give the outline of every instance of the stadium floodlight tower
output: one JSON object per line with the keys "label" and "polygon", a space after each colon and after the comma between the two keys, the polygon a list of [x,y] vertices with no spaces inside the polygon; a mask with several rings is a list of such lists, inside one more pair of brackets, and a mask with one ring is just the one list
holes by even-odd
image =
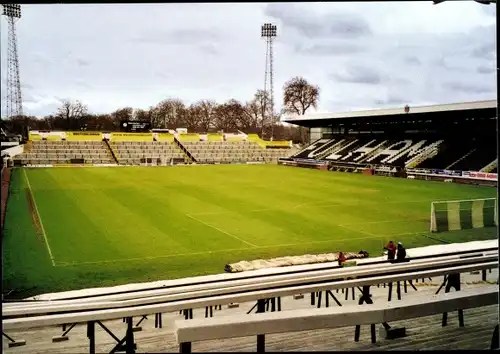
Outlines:
{"label": "stadium floodlight tower", "polygon": [[[266,63],[265,74],[264,91],[269,97],[271,128],[272,126],[271,139],[273,139],[274,131],[274,90],[273,83],[274,79],[273,62],[273,42],[277,34],[277,26],[270,23],[267,23],[261,26],[261,37],[266,39]],[[262,117],[263,121],[263,127],[266,120],[266,117]],[[268,112],[266,109],[264,115]]]}
{"label": "stadium floodlight tower", "polygon": [[21,6],[18,4],[2,4],[3,10],[3,15],[7,18],[8,24],[7,62],[7,82],[6,113],[8,118],[10,118],[23,115],[22,100],[20,80],[17,44],[16,27],[15,25],[17,20],[21,18]]}

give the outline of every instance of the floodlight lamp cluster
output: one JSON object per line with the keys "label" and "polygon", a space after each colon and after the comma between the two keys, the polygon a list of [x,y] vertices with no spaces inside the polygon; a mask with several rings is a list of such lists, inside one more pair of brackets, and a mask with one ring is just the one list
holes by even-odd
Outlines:
{"label": "floodlight lamp cluster", "polygon": [[21,18],[21,6],[18,4],[2,4],[3,9],[3,13],[1,13],[5,16],[15,18]]}
{"label": "floodlight lamp cluster", "polygon": [[268,37],[266,38],[272,37],[276,37],[277,35],[277,26],[270,23],[265,23],[261,28],[261,37]]}

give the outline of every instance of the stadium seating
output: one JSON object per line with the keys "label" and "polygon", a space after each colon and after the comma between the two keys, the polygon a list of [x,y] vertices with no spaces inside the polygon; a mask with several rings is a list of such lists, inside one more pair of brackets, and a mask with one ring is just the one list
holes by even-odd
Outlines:
{"label": "stadium seating", "polygon": [[[155,141],[146,141],[144,136],[130,138],[128,133],[116,133],[109,142],[109,146],[105,141],[68,141],[38,140],[30,141],[26,144],[24,153],[15,157],[14,163],[18,165],[38,165],[79,163],[90,164],[107,164],[134,165],[148,164],[157,165],[166,165],[172,162],[179,163],[186,163],[191,160],[188,156],[174,140],[174,135],[164,134]],[[238,163],[255,162],[268,163],[277,162],[278,157],[285,157],[290,155],[294,149],[288,148],[275,149],[263,147],[258,142],[244,141],[221,141],[223,135],[214,135],[210,137],[214,140],[199,141],[199,134],[181,134],[179,141],[198,163]]]}
{"label": "stadium seating", "polygon": [[256,162],[263,162],[267,163],[276,162],[278,158],[288,155],[291,149],[264,149],[255,142],[245,141],[228,141],[224,142],[216,141],[183,141],[183,145],[199,163],[233,163]]}
{"label": "stadium seating", "polygon": [[120,165],[138,165],[149,161],[146,159],[153,159],[149,162],[159,165],[171,164],[172,159],[186,159],[186,156],[175,143],[164,141],[111,141],[110,145]]}
{"label": "stadium seating", "polygon": [[319,139],[293,156],[293,158],[322,160],[340,163],[397,166],[411,168],[429,168],[479,171],[496,159],[496,146],[471,139],[427,137],[415,135],[397,138],[391,137],[387,138],[375,135],[361,135],[357,136],[341,136],[330,139]]}
{"label": "stadium seating", "polygon": [[104,142],[100,141],[58,141],[40,140],[31,142],[25,152],[15,157],[14,162],[23,165],[50,164],[67,164],[72,163],[72,160],[79,160],[86,164],[111,164],[115,163],[111,153]]}

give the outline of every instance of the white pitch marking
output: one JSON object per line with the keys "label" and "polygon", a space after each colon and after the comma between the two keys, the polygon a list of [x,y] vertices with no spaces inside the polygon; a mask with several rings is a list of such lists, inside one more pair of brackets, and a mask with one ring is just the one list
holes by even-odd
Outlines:
{"label": "white pitch marking", "polygon": [[216,230],[233,238],[238,240],[255,248],[259,247],[258,246],[253,244],[238,237],[220,229],[209,224],[200,220],[195,217],[188,214],[186,214],[186,216],[198,222]]}
{"label": "white pitch marking", "polygon": [[200,252],[183,253],[160,256],[146,257],[111,260],[80,262],[76,262],[72,263],[68,262],[59,262],[57,266],[58,267],[76,266],[88,264],[115,263],[133,261],[154,260],[152,259],[168,258],[186,256],[205,255],[213,253],[223,253],[237,251],[245,251],[258,249],[277,248],[295,246],[305,246],[313,244],[341,242],[347,241],[360,240],[358,241],[365,240],[410,235],[416,235],[426,233],[424,231],[420,232],[416,232],[386,235],[376,235],[368,237],[364,237],[343,239],[338,239],[315,241],[291,244],[285,244],[250,247],[246,248],[228,249]]}
{"label": "white pitch marking", "polygon": [[357,232],[362,234],[366,234],[366,235],[374,237],[380,236],[382,235],[378,235],[365,231],[358,230],[354,229],[341,225],[336,225],[339,227],[343,228],[352,232]]}
{"label": "white pitch marking", "polygon": [[55,262],[52,253],[48,240],[43,224],[35,199],[34,193],[33,192],[25,169],[23,169],[23,170],[28,187],[29,190],[33,199],[33,202],[36,213],[39,220],[42,231],[43,236],[46,244],[51,261],[53,266],[55,266]]}
{"label": "white pitch marking", "polygon": [[74,266],[89,264],[114,263],[122,262],[150,260],[164,258],[169,258],[185,256],[205,255],[213,253],[223,253],[237,251],[246,251],[258,249],[278,248],[296,246],[305,246],[313,244],[329,243],[350,241],[355,240],[367,240],[369,239],[387,237],[380,235],[370,237],[366,237],[343,239],[338,239],[315,241],[306,242],[302,243],[286,244],[271,245],[232,249],[228,249],[209,251],[201,252],[181,253],[161,256],[143,257],[123,259],[98,261],[78,262],[70,263],[72,262],[59,262],[57,266],[59,267]]}
{"label": "white pitch marking", "polygon": [[[360,201],[354,204],[350,204],[330,202],[310,202],[293,205],[290,209],[295,209],[303,207],[314,208],[342,207],[356,207],[360,205],[369,205],[392,204],[404,204],[419,203],[423,203],[440,202],[435,200],[424,200],[400,201],[387,201],[383,202],[367,203],[364,201]],[[202,216],[207,215],[225,215],[237,213],[232,211],[221,211],[219,212],[195,213],[191,213],[190,215]],[[250,212],[257,212],[274,211],[278,210],[282,211],[286,211],[286,209],[266,208],[262,209],[257,209],[247,210]],[[357,224],[363,224],[362,222]]]}
{"label": "white pitch marking", "polygon": [[410,219],[406,218],[403,218],[405,219],[395,219],[387,220],[375,221],[371,221],[355,223],[339,224],[338,226],[342,227],[347,226],[345,227],[353,226],[369,224],[377,224],[386,223],[397,222],[401,222],[405,221],[406,222]]}
{"label": "white pitch marking", "polygon": [[178,257],[187,256],[204,255],[212,253],[216,253],[237,251],[241,251],[255,249],[253,248],[240,248],[236,249],[229,249],[209,251],[200,252],[180,253],[160,256],[142,257],[131,258],[111,260],[95,261],[73,262],[74,263],[68,262],[62,262],[58,263],[58,266],[75,266],[87,264],[115,263],[121,262],[136,261],[152,260],[156,259]]}
{"label": "white pitch marking", "polygon": [[359,206],[360,204],[367,205],[391,204],[403,204],[431,202],[435,200],[424,200],[402,201],[387,201],[383,202],[367,203],[363,200],[361,200],[357,203],[353,204],[338,203],[330,202],[310,202],[298,204],[292,207],[292,209],[300,208],[305,206],[315,208],[336,207],[334,206],[350,207]]}

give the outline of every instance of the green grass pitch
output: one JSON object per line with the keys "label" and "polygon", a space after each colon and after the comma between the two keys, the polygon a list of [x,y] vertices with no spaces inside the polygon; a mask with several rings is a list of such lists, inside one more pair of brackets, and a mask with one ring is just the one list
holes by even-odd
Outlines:
{"label": "green grass pitch", "polygon": [[[223,272],[225,263],[280,256],[345,251],[367,250],[372,255],[380,255],[384,244],[390,239],[403,242],[407,248],[440,243],[429,237],[430,201],[496,197],[494,188],[320,171],[271,165],[217,165],[213,166],[197,166],[159,167],[14,169],[3,240],[3,289],[13,297],[22,297],[41,293],[175,278]],[[496,229],[490,228],[439,234],[440,239],[456,242],[496,238]],[[28,196],[31,191],[41,222],[37,229],[34,224]]]}

